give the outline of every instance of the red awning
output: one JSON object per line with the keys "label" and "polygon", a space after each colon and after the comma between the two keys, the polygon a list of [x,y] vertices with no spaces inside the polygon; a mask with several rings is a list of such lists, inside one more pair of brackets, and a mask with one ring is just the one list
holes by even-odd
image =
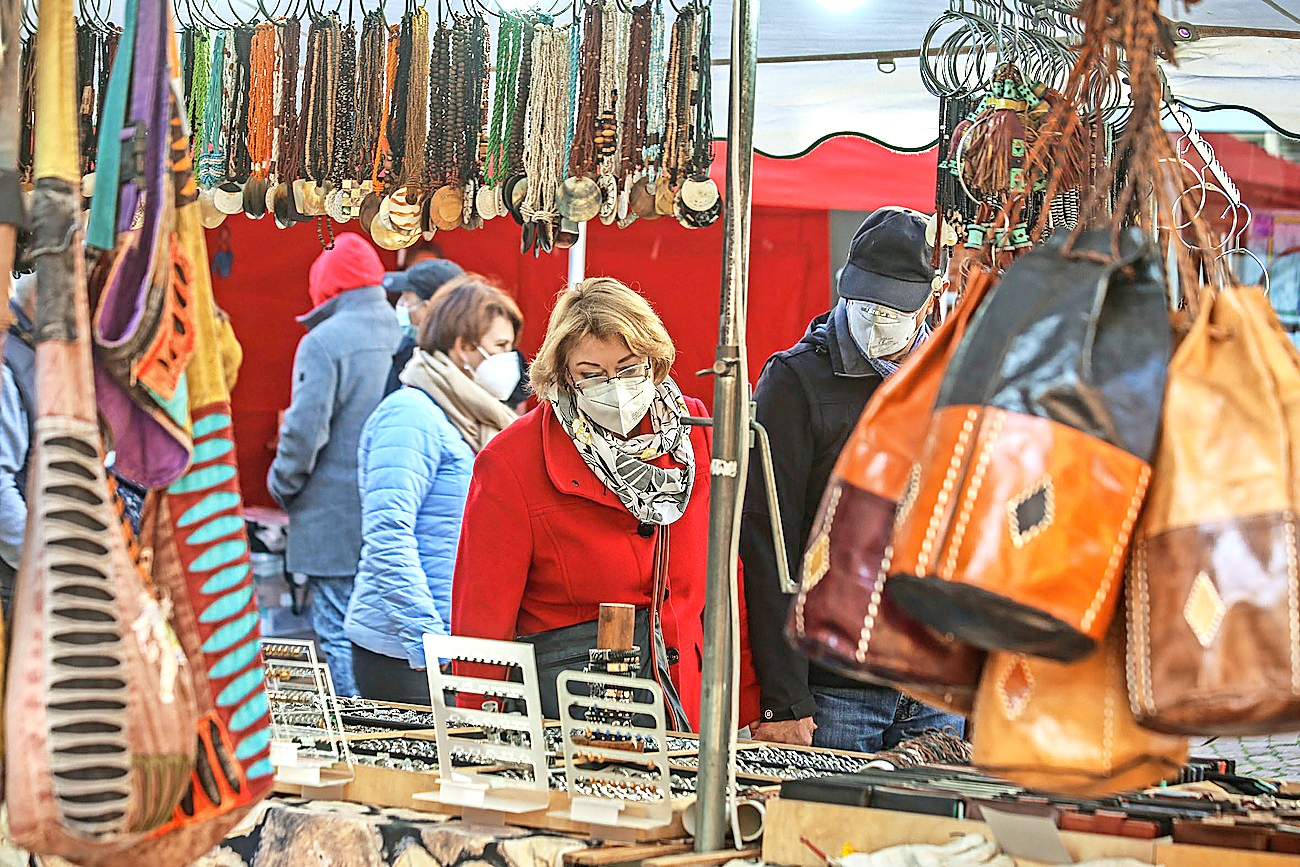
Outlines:
{"label": "red awning", "polygon": [[[928,212],[934,209],[937,148],[921,153],[899,153],[868,140],[851,136],[831,138],[804,156],[790,160],[755,156],[753,205],[806,210],[870,210],[885,205],[901,205]],[[1241,190],[1246,203],[1254,209],[1300,209],[1300,165],[1267,153],[1263,148],[1229,134],[1205,134],[1220,161]],[[718,143],[711,175],[722,189],[725,176],[726,143]]]}

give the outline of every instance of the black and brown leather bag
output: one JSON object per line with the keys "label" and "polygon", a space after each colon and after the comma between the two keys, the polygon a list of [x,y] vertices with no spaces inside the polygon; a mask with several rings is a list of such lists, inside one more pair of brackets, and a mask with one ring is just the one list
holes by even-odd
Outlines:
{"label": "black and brown leather bag", "polygon": [[1138,725],[1126,701],[1124,630],[1116,619],[1098,647],[1079,662],[1065,663],[1009,653],[989,653],[975,704],[973,720],[973,763],[984,770],[1030,788],[1086,796],[1146,787],[1176,776],[1187,757],[1187,739],[1145,730]]}
{"label": "black and brown leather bag", "polygon": [[818,663],[850,677],[922,693],[925,700],[964,714],[970,711],[984,652],[931,630],[903,612],[890,598],[886,581],[887,551],[896,509],[925,440],[928,422],[945,368],[993,279],[987,269],[971,269],[962,302],[935,332],[874,394],[842,452],[824,495],[802,565],[800,590],[791,608],[785,633],[793,645]]}
{"label": "black and brown leather bag", "polygon": [[1300,355],[1283,331],[1266,296],[1257,288],[1235,288],[1205,299],[1196,321],[1171,361],[1162,430],[1149,499],[1137,530],[1128,575],[1130,694],[1134,711],[1143,725],[1159,730],[1192,734],[1243,735],[1293,731],[1300,727],[1300,585],[1297,519],[1300,500]]}
{"label": "black and brown leather bag", "polygon": [[1061,236],[1015,262],[974,319],[945,374],[923,454],[915,463],[893,535],[889,593],[907,612],[936,629],[980,647],[1070,661],[1093,652],[1114,616],[1126,550],[1148,483],[1170,348],[1166,295],[1158,263],[1139,231],[1125,231],[1113,251],[1110,229],[1086,233],[1072,246]]}

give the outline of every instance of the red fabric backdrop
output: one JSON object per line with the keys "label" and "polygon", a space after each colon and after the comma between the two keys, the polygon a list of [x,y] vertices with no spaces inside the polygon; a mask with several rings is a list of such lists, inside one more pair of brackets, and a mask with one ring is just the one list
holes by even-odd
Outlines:
{"label": "red fabric backdrop", "polygon": [[[902,155],[856,137],[830,139],[802,158],[791,160],[755,159],[747,355],[752,382],[768,355],[797,341],[809,320],[829,306],[830,268],[828,210],[868,210],[891,204],[932,209],[937,151]],[[241,479],[249,504],[272,505],[264,485],[279,411],[288,404],[292,358],[303,330],[293,319],[308,308],[306,274],[321,245],[309,225],[280,232],[267,220],[252,222],[238,216],[207,235],[212,253],[227,243],[235,257],[229,278],[213,277],[218,303],[229,312],[245,350],[245,362],[233,402]],[[686,231],[668,218],[620,229],[591,225],[586,274],[614,276],[640,289],[656,305],[680,351],[674,374],[684,390],[711,405],[712,380],[693,375],[712,363],[717,332],[722,240],[722,224],[700,231]],[[447,256],[502,283],[518,300],[527,319],[521,347],[530,354],[539,344],[553,299],[566,280],[568,255],[561,253],[539,258],[518,255],[518,228],[508,219],[497,219],[478,232],[443,232],[437,237]],[[1300,197],[1300,167],[1231,136],[1207,136],[1253,208],[1296,207]],[[718,144],[713,174],[722,187],[727,146]],[[393,254],[383,253],[386,264],[394,266]]]}
{"label": "red fabric backdrop", "polygon": [[[229,278],[213,275],[217,301],[230,315],[245,350],[245,362],[232,400],[242,486],[249,505],[273,505],[264,486],[279,412],[288,404],[293,353],[303,331],[293,318],[309,309],[305,276],[320,247],[314,232],[306,225],[281,232],[268,221],[253,222],[240,217],[207,234],[211,254],[228,244],[234,258]],[[693,376],[712,363],[717,332],[722,240],[721,223],[704,231],[686,231],[670,219],[638,223],[625,230],[593,225],[588,244],[587,274],[614,276],[640,289],[657,307],[680,351],[674,374],[685,391],[712,404],[712,380]],[[797,341],[808,321],[828,306],[830,273],[827,212],[757,208],[753,220],[749,331],[750,376],[755,379],[766,356]],[[521,345],[530,354],[540,343],[555,294],[565,285],[568,256],[524,257],[518,254],[518,228],[511,220],[491,220],[482,231],[441,233],[437,239],[449,258],[499,281],[516,296],[527,319]],[[393,266],[392,254],[383,253],[387,265]]]}

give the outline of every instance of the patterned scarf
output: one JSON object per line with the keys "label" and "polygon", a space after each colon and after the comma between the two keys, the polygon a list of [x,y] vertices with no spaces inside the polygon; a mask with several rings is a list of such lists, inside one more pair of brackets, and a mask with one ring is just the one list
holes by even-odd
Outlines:
{"label": "patterned scarf", "polygon": [[[649,411],[652,433],[620,440],[592,421],[576,407],[573,394],[563,387],[548,397],[558,418],[586,464],[603,484],[615,493],[632,514],[642,522],[667,526],[681,518],[689,501],[695,475],[695,460],[690,438],[690,428],[680,420],[689,413],[682,394],[672,379],[665,379],[657,388]],[[650,462],[668,453],[679,466],[657,467]]]}

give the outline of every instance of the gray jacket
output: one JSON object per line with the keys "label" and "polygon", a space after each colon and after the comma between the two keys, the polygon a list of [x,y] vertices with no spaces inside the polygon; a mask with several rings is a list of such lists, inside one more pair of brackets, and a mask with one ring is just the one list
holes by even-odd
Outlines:
{"label": "gray jacket", "polygon": [[291,402],[286,413],[275,458],[267,476],[270,494],[286,509],[290,519],[286,557],[288,571],[315,576],[354,576],[361,550],[361,506],[358,485],[357,449],[364,424],[383,396],[391,359],[403,333],[381,286],[354,289],[337,296],[299,319],[309,331],[299,344],[295,355]]}

